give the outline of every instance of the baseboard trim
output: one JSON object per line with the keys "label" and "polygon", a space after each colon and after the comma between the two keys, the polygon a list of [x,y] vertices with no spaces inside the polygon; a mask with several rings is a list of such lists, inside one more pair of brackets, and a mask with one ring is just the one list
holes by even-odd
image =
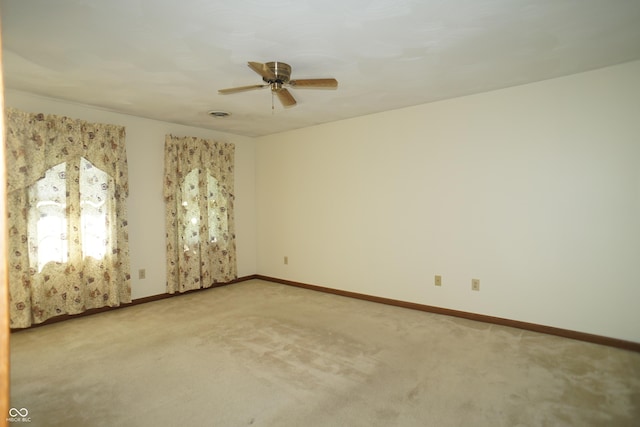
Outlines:
{"label": "baseboard trim", "polygon": [[19,328],[11,329],[11,333],[14,333],[56,323],[73,319],[120,309],[179,296],[186,295],[191,293],[204,291],[245,281],[256,279],[258,275],[250,275],[248,276],[244,276],[225,283],[216,283],[209,287],[191,290],[181,293],[164,293],[136,299],[129,303],[125,303],[118,306],[110,307],[109,306],[100,308],[90,309],[81,313],[71,315],[67,314],[53,317],[41,323],[35,324],[25,328]]}
{"label": "baseboard trim", "polygon": [[136,299],[131,302],[114,307],[106,307],[91,309],[79,314],[57,316],[38,324],[34,324],[26,328],[11,329],[12,334],[18,332],[77,318],[129,307],[216,288],[246,281],[256,279],[352,298],[438,314],[445,315],[515,328],[573,339],[627,350],[640,353],[640,343],[603,336],[543,325],[450,309],[410,302],[347,291],[283,279],[256,274],[241,277],[225,283],[218,283],[208,288],[195,289],[182,293],[165,293]]}
{"label": "baseboard trim", "polygon": [[380,297],[298,282],[261,275],[254,275],[252,278],[296,287],[353,298],[411,309],[461,318],[537,332],[618,348],[640,353],[640,343],[559,328],[514,320],[473,313],[427,305]]}

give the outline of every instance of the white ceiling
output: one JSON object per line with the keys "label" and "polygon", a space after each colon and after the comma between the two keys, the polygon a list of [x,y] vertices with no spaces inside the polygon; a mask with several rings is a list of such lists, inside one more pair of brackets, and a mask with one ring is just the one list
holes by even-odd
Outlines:
{"label": "white ceiling", "polygon": [[[640,0],[268,0],[1,0],[3,58],[6,87],[139,116],[251,136],[264,135],[378,112],[542,80],[633,60],[640,59]],[[334,77],[339,80],[338,90],[290,89],[299,105],[285,109],[275,99],[275,109],[268,89],[219,96],[217,89],[262,83],[261,78],[246,65],[247,61],[267,62],[276,60],[292,65],[292,79]],[[233,115],[220,120],[206,115],[209,110],[227,110]]]}

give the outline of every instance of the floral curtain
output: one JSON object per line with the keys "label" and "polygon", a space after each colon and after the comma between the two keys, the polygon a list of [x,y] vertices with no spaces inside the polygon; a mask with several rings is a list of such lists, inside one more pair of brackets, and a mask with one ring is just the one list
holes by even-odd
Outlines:
{"label": "floral curtain", "polygon": [[165,141],[165,166],[164,195],[166,203],[167,253],[167,292],[172,293],[210,287],[216,283],[225,283],[237,278],[236,251],[233,214],[234,194],[234,145],[230,144],[192,137],[178,137],[167,135]]}
{"label": "floral curtain", "polygon": [[131,295],[126,203],[128,192],[124,126],[91,123],[61,116],[28,113],[13,109],[6,109],[9,252],[10,323],[12,328],[26,327],[60,314],[76,314],[92,308],[117,305],[131,301]]}

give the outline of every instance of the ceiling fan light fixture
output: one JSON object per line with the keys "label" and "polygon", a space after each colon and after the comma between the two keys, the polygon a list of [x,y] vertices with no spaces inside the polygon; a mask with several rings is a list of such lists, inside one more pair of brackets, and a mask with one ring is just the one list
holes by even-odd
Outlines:
{"label": "ceiling fan light fixture", "polygon": [[209,115],[215,118],[225,118],[231,115],[231,113],[224,111],[212,110],[208,112],[208,116]]}

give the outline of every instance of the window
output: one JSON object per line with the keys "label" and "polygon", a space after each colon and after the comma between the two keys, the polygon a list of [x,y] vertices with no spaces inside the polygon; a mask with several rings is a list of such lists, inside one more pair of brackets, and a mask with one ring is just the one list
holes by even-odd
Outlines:
{"label": "window", "polygon": [[[104,258],[109,240],[108,231],[110,222],[108,204],[114,196],[110,193],[109,176],[86,159],[80,158],[79,174],[68,170],[69,163],[65,162],[50,168],[43,177],[29,188],[29,204],[28,239],[30,256],[30,267],[40,273],[48,262],[65,263],[69,261],[70,250],[69,242],[82,242],[77,246],[83,258],[92,257],[97,260]],[[78,215],[69,209],[68,198],[80,198],[80,211]],[[78,175],[79,185],[76,192],[67,187],[67,177],[72,177]],[[80,227],[70,227],[70,225],[79,222]]]}
{"label": "window", "polygon": [[[183,250],[188,251],[198,247],[201,242],[200,234],[204,232],[208,235],[206,242],[211,244],[215,243],[221,238],[219,234],[228,229],[227,205],[226,197],[219,192],[217,180],[207,172],[206,177],[207,184],[205,189],[206,193],[204,199],[200,194],[198,179],[202,172],[197,168],[186,175],[181,187],[182,195],[182,234],[184,241]],[[202,227],[201,222],[206,214],[207,227]],[[205,203],[201,207],[201,201]]]}
{"label": "window", "polygon": [[45,177],[38,181],[29,188],[29,229],[28,233],[29,241],[29,253],[37,255],[30,257],[30,267],[40,273],[47,262],[63,263],[68,261],[68,227],[66,213],[66,192],[65,177],[66,163],[62,163],[46,171]]}
{"label": "window", "polygon": [[81,157],[79,192],[80,190],[80,198],[82,241],[82,247],[83,259],[90,257],[101,260],[105,257],[108,245],[113,238],[109,236],[110,224],[114,223],[115,218],[110,218],[110,212],[114,212],[110,205],[114,197],[113,190],[114,186],[108,174],[95,166],[85,159]]}
{"label": "window", "polygon": [[165,168],[164,191],[166,204],[167,246],[167,291],[171,293],[209,287],[216,283],[225,283],[237,277],[233,207],[234,144],[223,143],[192,137],[175,137],[168,134],[165,141]]}
{"label": "window", "polygon": [[67,117],[24,112],[9,108],[6,112],[7,175],[8,237],[10,249],[8,254],[11,327],[24,327],[64,314],[77,314],[92,308],[117,305],[131,301],[131,294],[126,205],[128,193],[128,173],[124,127],[110,124],[92,123]]}

